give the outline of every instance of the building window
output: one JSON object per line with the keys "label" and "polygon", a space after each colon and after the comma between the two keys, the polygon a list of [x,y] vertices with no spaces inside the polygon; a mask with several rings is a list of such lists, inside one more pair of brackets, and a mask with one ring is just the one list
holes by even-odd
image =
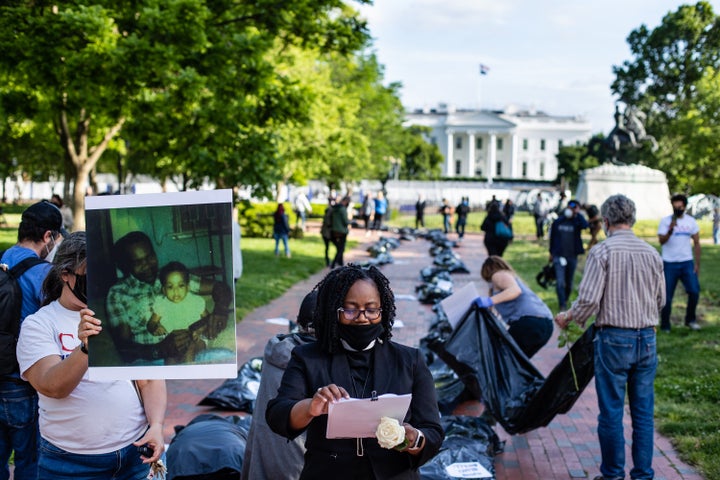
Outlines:
{"label": "building window", "polygon": [[503,148],[503,139],[498,137],[497,139],[496,137],[496,149],[498,150],[502,150]]}
{"label": "building window", "polygon": [[458,136],[456,136],[455,139],[455,148],[459,150],[460,149],[462,149],[462,137]]}
{"label": "building window", "polygon": [[523,178],[527,177],[527,168],[528,166],[527,161],[523,161],[522,164],[522,176]]}
{"label": "building window", "polygon": [[476,176],[478,177],[482,177],[483,175],[482,169],[481,167],[477,167],[475,173]]}
{"label": "building window", "polygon": [[455,173],[456,175],[460,175],[461,173],[462,164],[462,160],[458,159],[456,160],[455,169]]}
{"label": "building window", "polygon": [[559,140],[558,141],[558,150],[562,149],[563,147],[563,140],[561,139]]}
{"label": "building window", "polygon": [[545,174],[545,165],[544,163],[540,163],[539,168],[539,173],[541,178],[544,178]]}
{"label": "building window", "polygon": [[546,147],[546,144],[545,139],[541,139],[540,142],[540,149],[541,151],[545,151]]}
{"label": "building window", "polygon": [[528,139],[523,139],[522,144],[522,149],[526,151],[528,150]]}
{"label": "building window", "polygon": [[503,162],[500,161],[496,162],[496,176],[502,176],[502,163]]}
{"label": "building window", "polygon": [[430,139],[430,143],[433,145],[437,145],[437,140],[435,136],[432,136]]}
{"label": "building window", "polygon": [[482,138],[476,138],[476,150],[482,150],[483,146]]}

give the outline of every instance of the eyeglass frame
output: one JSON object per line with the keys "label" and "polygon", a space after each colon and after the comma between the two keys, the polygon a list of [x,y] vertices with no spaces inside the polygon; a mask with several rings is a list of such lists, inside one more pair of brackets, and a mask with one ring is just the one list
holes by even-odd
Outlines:
{"label": "eyeglass frame", "polygon": [[[368,321],[374,321],[382,317],[382,308],[370,308],[362,309],[350,308],[346,309],[340,306],[337,310],[338,314],[342,314],[344,319],[348,321],[353,321],[358,319],[362,313]],[[372,318],[368,317],[368,311],[377,311],[377,317]],[[348,318],[345,312],[349,312],[354,311],[358,313],[352,318]]]}

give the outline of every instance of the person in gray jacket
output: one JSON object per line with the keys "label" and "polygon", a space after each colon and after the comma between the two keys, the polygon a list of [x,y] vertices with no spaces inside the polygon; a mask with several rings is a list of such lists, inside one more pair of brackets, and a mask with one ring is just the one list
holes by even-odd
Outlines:
{"label": "person in gray jacket", "polygon": [[265,419],[265,412],[268,401],[276,396],[284,372],[291,357],[292,350],[297,346],[315,341],[311,327],[312,317],[317,298],[317,291],[313,290],[305,296],[300,308],[297,319],[299,333],[281,334],[270,339],[266,345],[264,355],[261,378],[245,452],[241,479],[266,479],[289,480],[299,478],[304,462],[305,444],[305,435],[298,436],[292,442],[272,432]]}

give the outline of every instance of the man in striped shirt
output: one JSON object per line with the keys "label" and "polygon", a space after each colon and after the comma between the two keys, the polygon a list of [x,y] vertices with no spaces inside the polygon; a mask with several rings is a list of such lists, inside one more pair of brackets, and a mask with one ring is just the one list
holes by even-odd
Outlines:
{"label": "man in striped shirt", "polygon": [[661,310],[665,303],[665,285],[662,259],[654,248],[634,235],[632,228],[635,222],[635,206],[632,200],[622,195],[613,195],[604,202],[600,212],[607,239],[590,250],[577,299],[569,310],[558,314],[554,320],[563,329],[573,320],[582,325],[594,314],[596,334],[594,357],[595,382],[599,405],[598,434],[602,457],[601,474],[595,480],[625,479],[625,443],[623,435],[623,416],[625,395],[627,390],[633,427],[632,446],[633,467],[630,471],[631,479],[653,479],[652,463],[654,435],[653,411],[654,407],[654,381],[657,363],[656,350],[656,328]]}

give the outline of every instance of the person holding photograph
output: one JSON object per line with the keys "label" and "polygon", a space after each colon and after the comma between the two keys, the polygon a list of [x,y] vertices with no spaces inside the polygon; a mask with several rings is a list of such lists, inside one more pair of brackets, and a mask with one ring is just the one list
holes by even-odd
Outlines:
{"label": "person holding photograph", "polygon": [[[164,451],[163,424],[167,401],[165,380],[138,380],[135,387],[131,381],[91,381],[88,376],[88,352],[92,337],[102,330],[101,323],[86,306],[86,232],[74,232],[60,244],[51,269],[43,285],[45,300],[43,307],[25,319],[22,326],[17,349],[21,375],[38,391],[40,440],[39,455],[39,478],[46,480],[66,480],[82,478],[111,478],[127,480],[141,480],[147,478],[151,463],[158,461]],[[147,456],[142,456],[137,448],[145,444],[150,448]]]}
{"label": "person holding photograph", "polygon": [[[420,479],[418,468],[434,456],[439,450],[444,434],[440,421],[434,382],[420,350],[390,341],[396,311],[393,293],[386,277],[375,266],[365,267],[352,264],[332,270],[318,285],[318,298],[313,320],[317,341],[294,349],[276,397],[267,404],[266,417],[269,427],[278,434],[292,440],[303,432],[307,433],[305,462],[300,479],[332,478],[367,479]],[[383,447],[376,438],[326,439],[328,404],[350,397],[366,398],[387,393],[400,395],[412,393],[412,399],[402,427],[404,441]]]}

